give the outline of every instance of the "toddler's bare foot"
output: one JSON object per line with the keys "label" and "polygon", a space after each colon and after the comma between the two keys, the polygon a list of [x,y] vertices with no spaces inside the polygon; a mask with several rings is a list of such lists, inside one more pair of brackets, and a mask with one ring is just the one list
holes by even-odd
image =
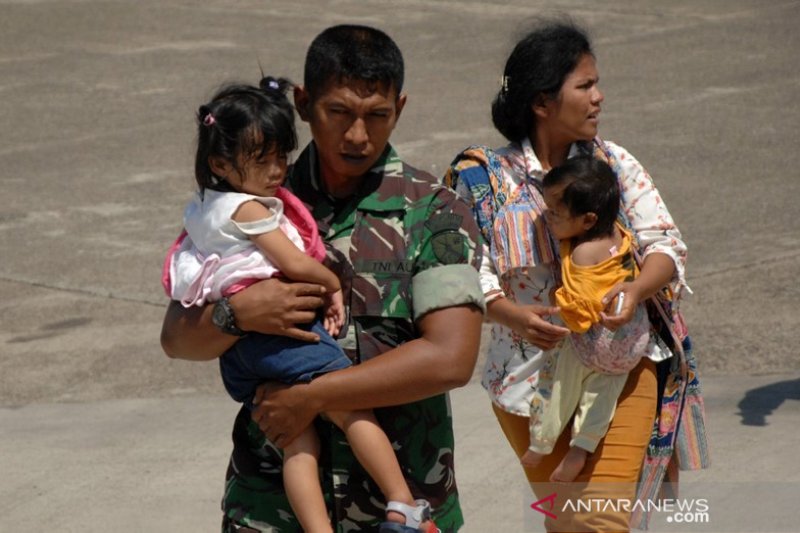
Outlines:
{"label": "toddler's bare foot", "polygon": [[572,446],[569,450],[561,462],[553,472],[550,478],[550,482],[569,482],[574,480],[583,468],[585,464],[588,455],[587,451],[581,448]]}
{"label": "toddler's bare foot", "polygon": [[527,449],[525,453],[520,460],[521,464],[525,467],[530,468],[536,467],[541,461],[544,455]]}

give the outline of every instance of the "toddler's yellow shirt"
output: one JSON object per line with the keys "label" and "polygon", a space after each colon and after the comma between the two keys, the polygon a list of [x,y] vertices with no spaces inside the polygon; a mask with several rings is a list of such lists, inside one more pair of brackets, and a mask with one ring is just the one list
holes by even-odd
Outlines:
{"label": "toddler's yellow shirt", "polygon": [[617,283],[634,280],[638,272],[632,251],[632,238],[630,233],[622,227],[618,226],[622,233],[623,241],[618,252],[607,259],[595,265],[574,265],[571,260],[572,247],[571,240],[561,241],[560,248],[562,267],[562,286],[555,291],[555,303],[560,309],[560,313],[565,326],[575,333],[584,333],[595,323],[600,322],[600,313],[604,308],[601,299]]}

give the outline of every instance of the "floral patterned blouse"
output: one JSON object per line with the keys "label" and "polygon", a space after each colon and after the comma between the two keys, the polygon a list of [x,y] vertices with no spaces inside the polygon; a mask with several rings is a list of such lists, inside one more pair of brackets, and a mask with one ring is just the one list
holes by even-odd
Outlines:
{"label": "floral patterned blouse", "polygon": [[[552,305],[551,294],[559,279],[558,247],[546,228],[542,214],[545,208],[541,193],[541,183],[545,173],[529,139],[495,150],[478,147],[468,148],[457,157],[445,176],[445,183],[454,188],[472,207],[485,241],[481,277],[482,288],[488,302],[502,296],[520,304]],[[684,273],[687,250],[680,233],[647,172],[635,158],[619,145],[598,140],[594,143],[576,143],[571,148],[569,157],[596,150],[596,146],[605,146],[615,160],[621,189],[622,209],[635,237],[641,257],[654,253],[664,253],[674,260],[676,271],[671,288],[676,296],[685,285]],[[494,323],[482,383],[495,404],[506,411],[528,417],[534,388],[549,354],[529,343],[506,326]],[[657,362],[672,356],[658,342],[650,342],[647,356]],[[573,349],[570,343],[562,343],[556,349]],[[561,326],[560,318],[553,316],[548,319]]]}

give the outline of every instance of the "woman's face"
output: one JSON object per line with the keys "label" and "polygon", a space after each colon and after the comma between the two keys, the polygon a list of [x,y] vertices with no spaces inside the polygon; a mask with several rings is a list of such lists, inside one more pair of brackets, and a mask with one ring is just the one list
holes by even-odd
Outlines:
{"label": "woman's face", "polygon": [[561,143],[570,144],[576,141],[593,139],[597,134],[599,122],[600,105],[604,97],[598,86],[599,77],[594,57],[586,54],[579,61],[575,68],[565,79],[557,98],[553,100],[546,100],[537,118],[546,133],[551,136],[550,141],[554,143]]}

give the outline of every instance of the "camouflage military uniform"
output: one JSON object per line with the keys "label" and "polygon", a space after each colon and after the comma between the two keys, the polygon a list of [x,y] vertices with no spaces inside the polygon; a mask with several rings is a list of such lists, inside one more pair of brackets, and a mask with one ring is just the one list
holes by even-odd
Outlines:
{"label": "camouflage military uniform", "polygon": [[[480,265],[478,231],[468,207],[449,190],[438,185],[435,178],[403,163],[390,146],[365,178],[361,191],[349,199],[336,200],[321,191],[316,173],[317,159],[313,143],[301,154],[286,184],[309,206],[328,245],[330,265],[342,281],[348,320],[339,342],[355,364],[381,354],[418,336],[414,321],[430,310],[468,303],[484,306],[476,268]],[[413,496],[430,501],[437,525],[445,532],[455,532],[463,523],[453,470],[453,435],[449,398],[444,394],[418,402],[374,411],[394,447]],[[228,471],[223,506],[228,531],[300,532],[283,490],[280,454],[265,438],[244,408],[236,419],[233,433],[234,449]],[[319,419],[315,424],[321,440],[322,488],[338,532],[375,531],[384,517],[382,493],[354,457],[341,430]]]}

